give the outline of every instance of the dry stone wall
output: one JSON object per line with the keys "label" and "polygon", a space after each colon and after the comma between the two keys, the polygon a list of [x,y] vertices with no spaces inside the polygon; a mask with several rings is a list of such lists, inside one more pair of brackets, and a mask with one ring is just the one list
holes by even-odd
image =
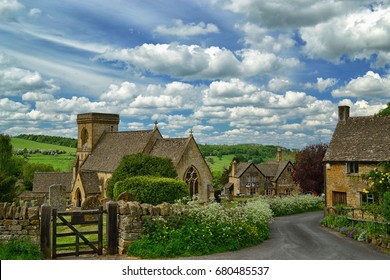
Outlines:
{"label": "dry stone wall", "polygon": [[176,205],[172,205],[168,203],[163,203],[156,206],[148,204],[141,204],[135,201],[122,201],[118,201],[118,248],[119,254],[124,254],[128,245],[135,240],[139,239],[144,229],[145,222],[149,219],[164,219],[174,214],[172,213],[180,213],[183,209]]}
{"label": "dry stone wall", "polygon": [[27,202],[22,206],[18,206],[14,203],[0,203],[0,241],[7,241],[13,238],[18,237],[26,237],[30,239],[33,243],[39,245],[40,239],[40,231],[39,206],[32,206]]}

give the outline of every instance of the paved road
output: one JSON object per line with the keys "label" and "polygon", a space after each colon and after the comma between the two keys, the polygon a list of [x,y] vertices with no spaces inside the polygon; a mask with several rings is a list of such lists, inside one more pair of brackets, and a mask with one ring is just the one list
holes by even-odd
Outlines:
{"label": "paved road", "polygon": [[238,260],[342,260],[383,260],[390,259],[390,255],[385,254],[368,244],[348,238],[325,228],[321,227],[320,222],[324,213],[320,211],[276,218],[271,225],[271,235],[269,239],[257,246],[247,248],[237,251],[190,258],[191,259],[227,260],[231,259]]}

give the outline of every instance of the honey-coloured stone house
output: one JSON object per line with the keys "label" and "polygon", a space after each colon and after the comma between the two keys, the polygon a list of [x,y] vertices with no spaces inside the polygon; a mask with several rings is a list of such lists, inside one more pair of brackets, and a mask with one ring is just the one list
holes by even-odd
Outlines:
{"label": "honey-coloured stone house", "polygon": [[282,150],[278,149],[276,157],[276,160],[268,162],[264,164],[255,164],[252,162],[244,162],[236,163],[234,160],[232,164],[232,169],[229,175],[229,182],[224,187],[224,193],[236,196],[243,195],[266,195],[270,196],[279,195],[293,195],[298,194],[300,190],[298,185],[294,183],[292,175],[293,165],[290,161],[286,161],[282,159]]}
{"label": "honey-coloured stone house", "polygon": [[[89,197],[96,196],[102,201],[107,199],[106,194],[107,182],[120,163],[123,156],[132,154],[143,153],[155,156],[171,158],[178,175],[178,179],[184,180],[187,184],[191,195],[198,195],[201,201],[206,201],[213,196],[212,179],[212,174],[199,149],[192,133],[186,138],[163,138],[157,126],[157,122],[152,130],[130,131],[118,132],[119,114],[86,113],[77,115],[78,135],[78,143],[75,162],[72,175],[72,182],[70,187],[69,198],[73,206],[79,207]],[[36,173],[38,181],[43,174]],[[43,186],[48,190],[50,186]],[[45,177],[50,176],[46,172]],[[57,176],[53,173],[53,179]]]}
{"label": "honey-coloured stone house", "polygon": [[363,189],[368,188],[368,182],[362,179],[362,174],[367,174],[381,163],[390,161],[390,116],[366,116],[350,117],[350,106],[339,106],[339,119],[330,143],[323,160],[325,172],[326,206],[334,206],[340,204],[349,205],[355,207],[359,207],[366,202],[375,202],[376,198],[371,194],[363,193]]}

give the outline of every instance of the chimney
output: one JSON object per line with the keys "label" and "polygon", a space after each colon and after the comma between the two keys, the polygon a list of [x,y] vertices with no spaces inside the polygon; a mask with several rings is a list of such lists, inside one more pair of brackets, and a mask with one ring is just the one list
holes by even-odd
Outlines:
{"label": "chimney", "polygon": [[338,107],[339,113],[339,121],[344,121],[344,122],[348,120],[349,119],[350,111],[350,107],[348,106],[340,106]]}
{"label": "chimney", "polygon": [[232,162],[232,166],[231,175],[233,178],[235,175],[236,170],[236,166],[237,162],[235,160]]}
{"label": "chimney", "polygon": [[281,162],[282,160],[282,151],[280,147],[277,149],[277,151],[276,158],[277,162]]}

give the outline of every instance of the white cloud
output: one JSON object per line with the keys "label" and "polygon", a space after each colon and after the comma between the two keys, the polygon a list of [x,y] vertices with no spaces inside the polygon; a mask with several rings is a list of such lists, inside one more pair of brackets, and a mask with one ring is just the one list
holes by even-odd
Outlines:
{"label": "white cloud", "polygon": [[23,5],[16,0],[0,0],[0,18],[8,20],[14,20],[14,13],[24,8],[24,5]]}
{"label": "white cloud", "polygon": [[222,0],[223,6],[224,8],[237,13],[243,14],[247,20],[260,26],[271,28],[285,28],[289,29],[294,28],[298,28],[302,26],[309,26],[319,22],[326,21],[334,17],[351,9],[356,1],[339,1],[325,0],[321,1],[303,0],[288,0],[290,1],[280,0],[267,1],[249,0],[238,1],[230,0]]}
{"label": "white cloud", "polygon": [[371,71],[368,71],[363,77],[359,77],[350,81],[346,86],[336,89],[332,91],[332,97],[350,97],[365,98],[380,97],[384,98],[386,97],[390,97],[390,75],[382,77],[378,74]]}
{"label": "white cloud", "polygon": [[131,66],[142,71],[150,71],[154,73],[168,75],[172,77],[188,80],[225,78],[234,77],[250,77],[258,75],[274,73],[275,72],[296,67],[300,65],[299,59],[293,58],[284,58],[268,52],[264,52],[248,49],[244,49],[233,53],[225,48],[215,47],[204,48],[196,45],[180,45],[172,43],[170,44],[144,44],[131,49],[109,50],[94,59],[112,61],[119,61],[127,63]]}
{"label": "white cloud", "polygon": [[32,8],[31,10],[30,8],[29,15],[29,16],[34,18],[35,17],[39,17],[42,13],[42,11],[40,9],[36,8]]}
{"label": "white cloud", "polygon": [[333,61],[340,61],[343,55],[346,55],[352,59],[360,59],[365,58],[369,59],[372,55],[381,51],[388,52],[390,43],[390,8],[384,8],[380,6],[373,11],[366,8],[351,12],[339,17],[336,17],[328,21],[317,24],[318,25],[302,28],[300,31],[302,39],[306,42],[304,50],[310,57],[318,57]]}
{"label": "white cloud", "polygon": [[110,85],[108,91],[102,94],[100,98],[103,100],[120,101],[129,100],[134,99],[134,98],[138,93],[136,84],[132,83],[125,81],[127,82],[123,82],[120,86],[113,84]]}
{"label": "white cloud", "polygon": [[178,19],[179,20],[174,20],[174,25],[176,25],[172,27],[168,27],[164,25],[160,25],[153,31],[162,35],[172,35],[182,37],[186,37],[200,35],[206,35],[210,33],[219,33],[219,29],[218,28],[215,24],[200,22],[196,24],[194,23],[184,24],[183,21]]}

